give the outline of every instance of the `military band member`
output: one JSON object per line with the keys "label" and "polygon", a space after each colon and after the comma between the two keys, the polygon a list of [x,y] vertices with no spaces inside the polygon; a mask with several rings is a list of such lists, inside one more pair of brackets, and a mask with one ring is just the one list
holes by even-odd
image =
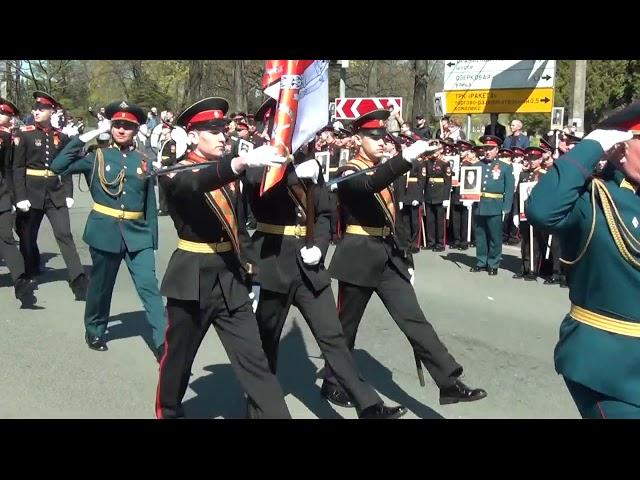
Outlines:
{"label": "military band member", "polygon": [[[338,313],[349,348],[353,349],[359,324],[372,294],[376,292],[394,320],[408,338],[415,353],[425,366],[440,389],[440,404],[479,400],[487,395],[482,389],[470,389],[459,378],[463,369],[449,353],[422,312],[412,285],[414,271],[409,266],[395,235],[395,228],[398,206],[390,185],[398,178],[410,170],[414,161],[434,147],[421,139],[381,165],[370,175],[363,174],[338,184],[339,202],[345,235],[335,251],[329,269],[330,275],[338,280]],[[386,110],[375,110],[354,120],[352,127],[358,149],[355,158],[344,167],[345,176],[379,164],[383,156],[384,138],[388,133],[383,125],[390,113]],[[324,379],[336,389],[340,388],[327,367]]]}
{"label": "military band member", "polygon": [[[53,162],[51,169],[62,177],[81,172],[86,178],[94,204],[86,223],[83,239],[89,246],[92,259],[92,268],[85,310],[85,339],[88,347],[99,352],[108,350],[104,335],[108,325],[112,295],[120,265],[124,259],[145,310],[147,319],[152,329],[153,349],[155,356],[159,358],[164,340],[166,321],[163,302],[159,292],[155,269],[154,250],[158,249],[158,223],[153,179],[145,175],[151,161],[135,149],[134,141],[139,125],[144,123],[146,116],[140,107],[123,101],[116,101],[106,107],[105,114],[112,124],[104,123],[100,128],[73,138]],[[110,148],[101,148],[83,157],[83,149],[86,143],[110,127],[113,143]]]}
{"label": "military band member", "polygon": [[40,255],[37,244],[38,233],[44,214],[49,219],[55,237],[68,270],[69,284],[77,300],[85,300],[88,282],[72,236],[69,214],[69,209],[74,204],[72,176],[61,177],[52,171],[51,166],[56,156],[69,141],[68,137],[51,126],[51,116],[56,109],[61,107],[59,103],[47,93],[36,91],[33,95],[35,102],[33,112],[35,124],[21,127],[13,139],[13,162],[14,186],[16,205],[20,213],[18,217],[16,227],[20,240],[20,249],[24,257],[26,275],[32,277],[41,272]]}
{"label": "military band member", "polygon": [[244,224],[238,177],[248,167],[261,167],[284,161],[271,146],[265,145],[240,157],[223,157],[226,131],[229,120],[224,118],[229,106],[225,99],[210,97],[198,101],[180,114],[174,123],[188,131],[191,148],[181,165],[194,165],[209,161],[216,162],[210,166],[161,176],[160,181],[166,188],[169,211],[179,237],[178,245],[169,262],[160,290],[167,298],[168,327],[166,331],[166,348],[161,361],[156,403],[157,418],[179,418],[184,416],[182,400],[188,386],[192,363],[203,339],[212,323],[220,338],[233,369],[252,406],[251,416],[265,418],[290,418],[281,387],[270,369],[262,347],[257,323],[250,302],[247,276],[253,273],[240,245],[248,246],[250,241]]}
{"label": "military band member", "polygon": [[[636,102],[607,118],[574,148],[559,158],[533,191],[525,213],[532,223],[559,236],[564,260],[568,267],[569,296],[571,307],[560,327],[560,338],[554,353],[556,371],[563,376],[569,391],[583,418],[640,418],[640,384],[638,339],[640,335],[640,311],[637,304],[637,286],[640,281],[640,237],[638,228],[640,215],[640,102]],[[610,162],[599,178],[593,176],[594,168],[603,155]]]}
{"label": "military band member", "polygon": [[15,105],[6,99],[0,98],[0,257],[4,259],[5,263],[9,270],[14,285],[15,297],[21,301],[22,307],[29,307],[36,303],[36,299],[33,293],[37,286],[35,280],[28,278],[25,272],[24,260],[15,242],[13,232],[15,213],[12,163],[12,144],[11,119],[18,116],[19,112]]}
{"label": "military band member", "polygon": [[499,147],[502,141],[497,136],[485,135],[479,138],[485,151],[485,156],[482,161],[482,181],[481,197],[478,205],[475,219],[476,223],[476,265],[469,270],[473,272],[487,271],[489,275],[496,275],[500,264],[502,252],[502,223],[506,214],[510,212],[512,203],[515,183],[511,166],[499,160],[498,155]]}

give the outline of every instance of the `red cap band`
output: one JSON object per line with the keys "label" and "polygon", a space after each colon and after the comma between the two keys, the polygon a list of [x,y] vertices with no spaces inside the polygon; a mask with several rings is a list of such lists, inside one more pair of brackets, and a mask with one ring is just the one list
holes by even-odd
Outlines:
{"label": "red cap band", "polygon": [[380,128],[384,126],[384,121],[379,119],[373,119],[362,124],[359,128],[362,129],[371,129]]}
{"label": "red cap band", "polygon": [[484,144],[488,145],[492,145],[496,146],[499,144],[495,141],[493,140],[489,140]]}
{"label": "red cap band", "polygon": [[131,114],[133,113],[119,111],[114,114],[111,119],[113,121],[124,120],[139,125],[139,122],[135,115]]}
{"label": "red cap band", "polygon": [[36,102],[41,104],[48,105],[52,107],[54,107],[55,106],[53,102],[52,102],[48,99],[44,97],[37,97],[36,100]]}
{"label": "red cap band", "polygon": [[630,120],[625,123],[620,124],[619,129],[622,130],[628,130],[634,132],[640,132],[640,119],[634,119]]}
{"label": "red cap band", "polygon": [[6,104],[0,104],[0,111],[8,113],[10,115],[15,115],[16,113],[10,105]]}

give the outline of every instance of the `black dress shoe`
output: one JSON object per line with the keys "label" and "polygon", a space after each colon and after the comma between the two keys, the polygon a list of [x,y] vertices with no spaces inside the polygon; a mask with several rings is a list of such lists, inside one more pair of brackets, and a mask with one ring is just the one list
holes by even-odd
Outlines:
{"label": "black dress shoe", "polygon": [[431,244],[430,246],[429,244],[425,247],[422,248],[428,250],[433,250],[435,245]]}
{"label": "black dress shoe", "polygon": [[37,283],[32,279],[28,278],[22,275],[16,282],[14,287],[15,291],[15,297],[21,301],[21,308],[27,308],[32,306],[36,304],[37,299],[33,293],[37,288]]}
{"label": "black dress shoe", "polygon": [[339,388],[334,387],[324,381],[321,390],[321,396],[334,405],[346,408],[351,408],[356,406],[347,392]]}
{"label": "black dress shoe", "polygon": [[101,338],[90,336],[87,334],[85,337],[86,342],[90,349],[98,351],[107,351],[108,349],[107,344]]}
{"label": "black dress shoe", "polygon": [[458,248],[458,250],[465,251],[463,250],[468,250],[469,246],[466,244],[461,244]]}
{"label": "black dress shoe", "polygon": [[488,275],[493,276],[497,275],[498,271],[498,268],[489,268],[488,271]]}
{"label": "black dress shoe", "polygon": [[560,283],[560,279],[557,276],[553,275],[552,277],[545,280],[544,283],[546,285],[551,285],[558,284]]}
{"label": "black dress shoe", "polygon": [[514,279],[521,279],[525,276],[524,273],[520,272],[521,273],[516,273],[511,277]]}
{"label": "black dress shoe", "polygon": [[81,274],[73,280],[70,284],[71,289],[74,294],[77,301],[86,301],[88,285],[89,284],[89,280],[85,274]]}
{"label": "black dress shoe", "polygon": [[438,252],[440,252],[445,251],[445,247],[441,245],[438,245],[433,248],[433,251]]}
{"label": "black dress shoe", "polygon": [[413,246],[410,248],[410,252],[413,254],[415,254],[420,252],[420,248],[416,246]]}
{"label": "black dress shoe", "polygon": [[469,271],[472,272],[476,272],[487,271],[487,267],[472,266]]}
{"label": "black dress shoe", "polygon": [[360,412],[359,417],[361,419],[396,419],[401,417],[407,413],[407,409],[402,406],[390,407],[381,403],[376,405],[369,407]]}
{"label": "black dress shoe", "polygon": [[532,273],[527,273],[526,275],[525,273],[524,280],[527,281],[536,281],[537,277],[536,274]]}
{"label": "black dress shoe", "polygon": [[568,284],[567,283],[566,278],[565,276],[561,276],[559,280],[559,284],[561,288],[569,288]]}
{"label": "black dress shoe", "polygon": [[451,404],[461,402],[470,402],[479,400],[484,398],[487,396],[487,392],[482,389],[472,389],[465,385],[461,380],[457,379],[452,386],[440,391],[440,405]]}

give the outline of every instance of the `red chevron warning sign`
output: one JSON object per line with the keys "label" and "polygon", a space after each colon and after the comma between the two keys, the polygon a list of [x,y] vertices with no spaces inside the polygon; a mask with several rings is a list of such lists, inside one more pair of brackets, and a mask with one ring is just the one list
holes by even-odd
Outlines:
{"label": "red chevron warning sign", "polygon": [[393,105],[402,111],[402,97],[383,97],[379,98],[335,98],[335,116],[336,120],[345,120],[357,118],[362,115],[376,109],[386,109],[389,105]]}

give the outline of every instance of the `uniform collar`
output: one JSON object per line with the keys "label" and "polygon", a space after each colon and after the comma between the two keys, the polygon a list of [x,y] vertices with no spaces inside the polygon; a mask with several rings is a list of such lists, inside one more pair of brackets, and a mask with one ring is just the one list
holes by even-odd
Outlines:
{"label": "uniform collar", "polygon": [[116,150],[125,151],[131,151],[135,149],[135,145],[133,144],[132,144],[127,147],[121,148],[117,143],[113,142],[112,142],[109,148],[118,149]]}
{"label": "uniform collar", "polygon": [[41,126],[39,123],[35,123],[36,128],[43,131],[43,132],[48,133],[50,132],[55,129],[52,126],[46,127]]}
{"label": "uniform collar", "polygon": [[190,161],[196,163],[201,163],[207,161],[207,159],[198,155],[194,152],[190,150],[186,158]]}
{"label": "uniform collar", "polygon": [[632,191],[634,194],[637,193],[640,187],[634,183],[625,178],[624,174],[618,170],[616,170],[613,177],[615,182],[621,187]]}

